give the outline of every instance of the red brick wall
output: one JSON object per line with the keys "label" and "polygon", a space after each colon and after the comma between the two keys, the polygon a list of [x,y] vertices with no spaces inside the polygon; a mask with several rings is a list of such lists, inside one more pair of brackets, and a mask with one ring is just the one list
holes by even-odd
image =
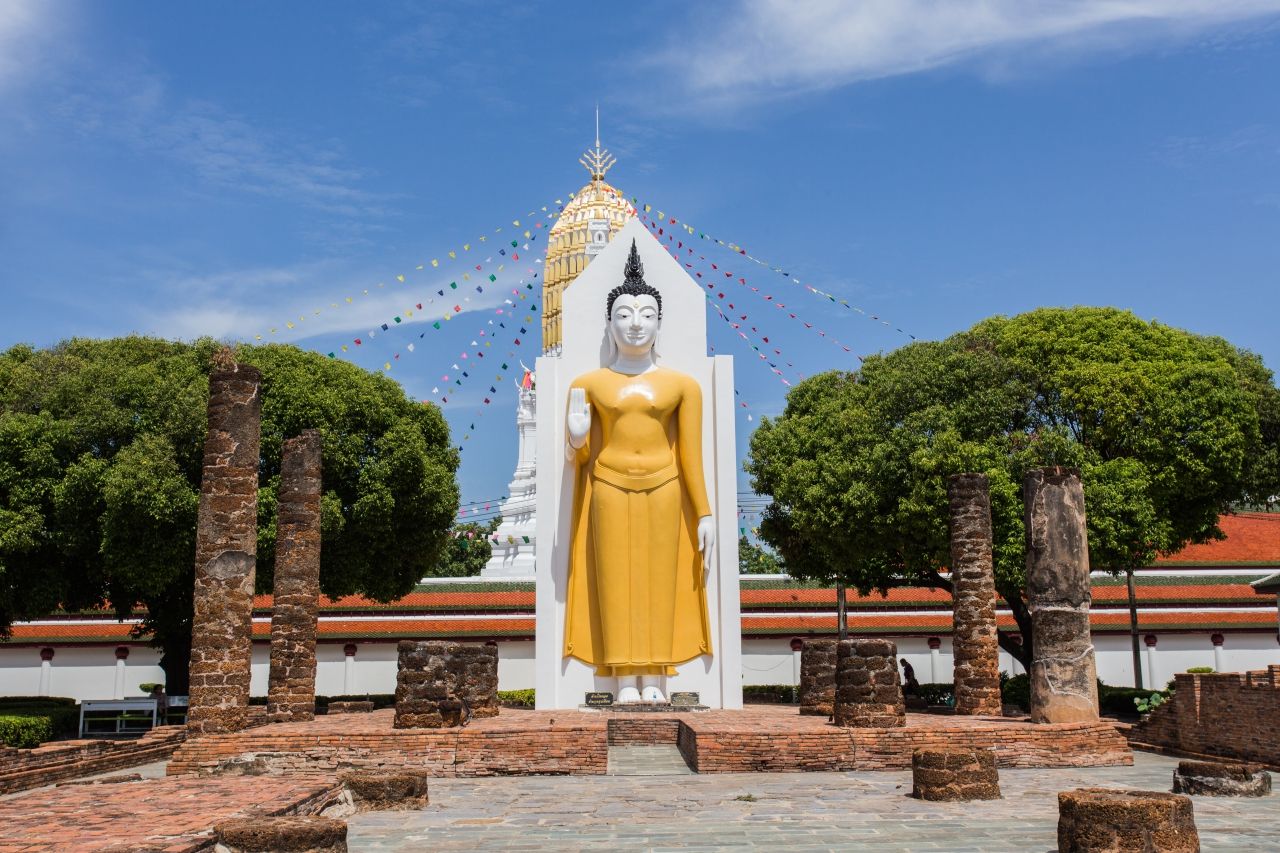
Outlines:
{"label": "red brick wall", "polygon": [[1280,739],[1275,735],[1280,729],[1280,665],[1271,665],[1267,670],[1245,673],[1177,674],[1174,698],[1132,729],[1131,738],[1135,743],[1149,744],[1181,751],[1223,756],[1280,766]]}
{"label": "red brick wall", "polygon": [[82,776],[105,772],[168,758],[186,738],[185,726],[157,727],[136,740],[78,740],[49,742],[33,749],[18,749],[0,746],[0,794],[10,793]]}
{"label": "red brick wall", "polygon": [[642,715],[635,718],[613,718],[608,721],[608,745],[649,744],[678,744],[680,729],[680,720],[671,718],[647,718]]}

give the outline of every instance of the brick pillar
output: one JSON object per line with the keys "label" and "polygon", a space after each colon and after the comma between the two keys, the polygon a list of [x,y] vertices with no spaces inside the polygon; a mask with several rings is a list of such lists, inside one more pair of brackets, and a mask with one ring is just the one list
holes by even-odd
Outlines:
{"label": "brick pillar", "polygon": [[398,667],[394,728],[438,728],[464,725],[468,716],[497,716],[497,672],[498,652],[496,644],[468,644],[449,641],[401,641],[398,645]]}
{"label": "brick pillar", "polygon": [[232,731],[245,727],[250,683],[252,602],[257,532],[257,497],[261,416],[260,373],[255,368],[230,362],[209,374],[208,433],[204,449],[202,488],[199,498],[188,725],[193,734]]}
{"label": "brick pillar", "polygon": [[1055,467],[1029,471],[1024,482],[1027,594],[1032,621],[1031,720],[1040,723],[1076,722],[1098,720],[1098,704],[1094,650],[1090,634],[1089,611],[1091,597],[1084,497],[1077,470]]}
{"label": "brick pillar", "polygon": [[1001,716],[1002,707],[999,676],[999,651],[997,635],[992,547],[992,529],[988,478],[985,474],[964,473],[952,476],[947,484],[950,509],[950,565],[953,589],[953,636],[955,714]]}
{"label": "brick pillar", "polygon": [[314,719],[315,699],[317,615],[318,611],[321,537],[321,437],[317,430],[309,429],[284,442],[279,487],[267,717],[274,722]]}
{"label": "brick pillar", "polygon": [[836,725],[845,727],[874,728],[900,727],[905,725],[905,708],[898,671],[896,644],[887,640],[844,640],[838,642],[834,719]]}
{"label": "brick pillar", "polygon": [[799,696],[800,714],[805,715],[831,716],[834,712],[836,681],[836,640],[805,640],[801,655]]}

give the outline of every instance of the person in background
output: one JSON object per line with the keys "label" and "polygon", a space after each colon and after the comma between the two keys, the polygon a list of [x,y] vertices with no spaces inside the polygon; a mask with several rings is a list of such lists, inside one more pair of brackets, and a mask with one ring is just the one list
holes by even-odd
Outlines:
{"label": "person in background", "polygon": [[149,696],[155,700],[157,704],[157,720],[159,720],[161,725],[167,723],[168,705],[168,698],[165,692],[163,684],[155,684],[152,688]]}
{"label": "person in background", "polygon": [[911,695],[915,695],[918,693],[919,683],[914,674],[914,670],[911,664],[905,658],[900,661],[903,672],[903,686],[904,694]]}

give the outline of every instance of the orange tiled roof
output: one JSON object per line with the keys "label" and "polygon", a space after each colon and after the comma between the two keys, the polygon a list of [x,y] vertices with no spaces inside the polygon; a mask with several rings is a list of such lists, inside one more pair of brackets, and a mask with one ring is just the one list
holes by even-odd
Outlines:
{"label": "orange tiled roof", "polygon": [[1176,552],[1158,558],[1155,564],[1254,564],[1258,563],[1280,565],[1280,513],[1241,513],[1233,515],[1223,515],[1218,522],[1227,539],[1202,544],[1190,545]]}

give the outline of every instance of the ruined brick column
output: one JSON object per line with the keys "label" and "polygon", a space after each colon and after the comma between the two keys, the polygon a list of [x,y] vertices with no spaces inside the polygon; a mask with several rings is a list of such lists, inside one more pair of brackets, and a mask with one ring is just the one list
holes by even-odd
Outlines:
{"label": "ruined brick column", "polygon": [[844,640],[837,643],[837,665],[834,710],[834,721],[837,726],[864,728],[883,728],[905,726],[905,706],[899,678],[896,645],[891,640],[872,640]]}
{"label": "ruined brick column", "polygon": [[257,533],[257,503],[261,406],[259,370],[250,366],[238,365],[226,354],[210,375],[207,436],[204,450],[202,483],[198,511],[188,725],[193,734],[234,731],[246,725],[250,683],[252,602]]}
{"label": "ruined brick column", "polygon": [[1089,617],[1091,595],[1084,498],[1078,470],[1055,467],[1029,471],[1024,482],[1027,593],[1032,622],[1031,721],[1047,723],[1090,721],[1099,719],[1094,649],[1091,640]]}
{"label": "ruined brick column", "polygon": [[463,725],[469,716],[482,717],[498,715],[497,682],[498,650],[496,644],[472,644],[447,641],[401,641],[398,645],[398,667],[394,728],[441,728]]}
{"label": "ruined brick column", "polygon": [[321,538],[321,437],[317,430],[309,429],[284,442],[279,487],[267,717],[272,722],[313,720],[315,706],[316,644]]}
{"label": "ruined brick column", "polygon": [[836,640],[806,640],[801,654],[800,681],[798,694],[801,715],[831,716],[834,712],[836,681]]}
{"label": "ruined brick column", "polygon": [[955,714],[1001,716],[1002,708],[999,675],[999,662],[992,547],[992,529],[988,478],[984,474],[965,473],[952,476],[947,484],[950,509],[950,565],[953,589],[953,636]]}

